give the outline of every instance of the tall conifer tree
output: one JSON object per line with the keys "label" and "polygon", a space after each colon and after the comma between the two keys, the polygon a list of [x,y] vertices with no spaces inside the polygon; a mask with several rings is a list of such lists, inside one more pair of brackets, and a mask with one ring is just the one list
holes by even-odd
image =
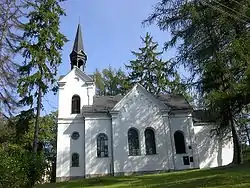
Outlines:
{"label": "tall conifer tree", "polygon": [[180,82],[180,77],[174,69],[173,64],[169,61],[164,61],[161,59],[162,51],[158,53],[158,43],[153,41],[152,37],[148,32],[144,38],[141,37],[144,47],[139,48],[139,52],[132,51],[132,53],[136,58],[135,60],[131,60],[129,65],[126,65],[126,67],[129,71],[129,75],[128,77],[129,81],[133,84],[140,83],[145,89],[154,94],[163,93],[176,93],[183,94],[185,93],[185,89]]}
{"label": "tall conifer tree", "polygon": [[127,75],[123,72],[121,68],[117,70],[112,68],[110,65],[109,68],[106,68],[101,71],[96,70],[95,75],[95,80],[97,88],[97,94],[100,95],[119,95],[117,94],[123,95],[131,88],[131,84],[130,83],[127,79]]}
{"label": "tall conifer tree", "polygon": [[[42,107],[42,101],[43,97],[46,93],[55,88],[57,69],[61,62],[61,51],[63,46],[66,41],[66,37],[59,31],[60,21],[61,16],[65,15],[64,10],[60,6],[60,0],[37,0],[33,1],[27,1],[27,6],[30,11],[27,16],[29,20],[24,26],[24,42],[22,42],[20,48],[23,52],[23,56],[25,60],[19,70],[21,77],[18,82],[18,89],[21,99],[20,103],[28,106],[35,110],[35,115],[33,149],[34,157],[36,157],[38,146],[39,124],[39,119]],[[36,170],[34,165],[31,172],[32,180],[32,184],[34,184],[36,180]],[[36,159],[34,158],[34,164]]]}
{"label": "tall conifer tree", "polygon": [[231,133],[233,137],[234,147],[234,163],[242,163],[240,140],[237,133],[237,116],[245,110],[250,101],[250,47],[250,32],[249,28],[250,18],[250,4],[246,1],[230,1],[222,0],[210,1],[206,0],[202,1],[198,1],[194,0],[188,1],[161,0],[156,6],[152,14],[144,23],[151,23],[156,22],[160,29],[170,31],[172,35],[171,41],[166,41],[165,50],[174,45],[178,45],[178,53],[177,59],[179,63],[188,67],[191,72],[191,78],[197,78],[197,80],[192,79],[192,83],[196,86],[197,91],[203,96],[205,107],[210,110],[214,111],[217,115],[217,129],[219,134]]}

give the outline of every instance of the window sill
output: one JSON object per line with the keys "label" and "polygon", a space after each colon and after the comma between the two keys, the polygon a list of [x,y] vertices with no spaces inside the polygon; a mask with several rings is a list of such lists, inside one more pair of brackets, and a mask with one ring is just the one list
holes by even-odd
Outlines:
{"label": "window sill", "polygon": [[81,166],[79,166],[71,166],[71,168],[77,168]]}
{"label": "window sill", "polygon": [[136,157],[141,156],[143,155],[127,155],[130,157]]}
{"label": "window sill", "polygon": [[159,154],[157,153],[153,154],[145,154],[145,156],[154,156]]}
{"label": "window sill", "polygon": [[95,157],[98,158],[109,158],[109,156],[104,156],[106,157]]}

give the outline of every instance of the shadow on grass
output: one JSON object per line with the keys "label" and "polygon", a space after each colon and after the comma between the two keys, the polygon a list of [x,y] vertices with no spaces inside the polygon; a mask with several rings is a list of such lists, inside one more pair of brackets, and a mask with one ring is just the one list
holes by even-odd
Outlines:
{"label": "shadow on grass", "polygon": [[[60,183],[56,184],[56,187],[63,188],[70,188],[93,187],[106,187],[110,188],[127,187],[149,187],[153,188],[162,187],[176,188],[183,187],[187,188],[200,187],[211,187],[215,188],[236,187],[250,187],[250,164],[243,165],[231,167],[222,167],[211,169],[206,170],[202,170],[182,171],[169,173],[155,174],[140,176],[130,176],[108,177],[93,178],[89,179]],[[49,184],[41,186],[37,186],[37,188],[50,188],[55,187],[55,184]]]}

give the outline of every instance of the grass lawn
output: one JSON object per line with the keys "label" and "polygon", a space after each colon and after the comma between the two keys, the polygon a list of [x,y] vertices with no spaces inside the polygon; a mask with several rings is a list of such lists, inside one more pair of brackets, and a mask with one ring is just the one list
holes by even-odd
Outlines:
{"label": "grass lawn", "polygon": [[77,188],[88,187],[95,188],[99,187],[116,188],[121,188],[134,187],[141,188],[139,187],[163,188],[167,187],[172,188],[189,188],[200,187],[227,188],[231,187],[242,188],[250,188],[250,163],[245,163],[247,164],[231,167],[221,167],[212,169],[202,170],[197,170],[183,171],[167,173],[149,175],[137,176],[129,176],[109,177],[93,178],[61,183],[40,185],[36,186],[36,188]]}

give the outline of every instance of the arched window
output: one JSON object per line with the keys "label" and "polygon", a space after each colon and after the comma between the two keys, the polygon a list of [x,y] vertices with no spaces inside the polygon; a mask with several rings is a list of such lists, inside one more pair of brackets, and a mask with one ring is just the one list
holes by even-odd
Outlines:
{"label": "arched window", "polygon": [[80,97],[78,95],[74,95],[72,98],[72,106],[71,113],[74,114],[79,114],[80,112]]}
{"label": "arched window", "polygon": [[129,151],[129,155],[133,156],[140,155],[139,141],[139,137],[137,129],[133,128],[130,128],[128,131],[128,143]]}
{"label": "arched window", "polygon": [[106,134],[102,133],[98,135],[97,138],[97,157],[108,157],[108,136]]}
{"label": "arched window", "polygon": [[72,167],[79,167],[79,154],[77,153],[73,153],[72,156]]}
{"label": "arched window", "polygon": [[147,128],[144,133],[145,135],[145,140],[146,150],[146,154],[149,155],[156,154],[155,138],[154,130],[151,128]]}
{"label": "arched window", "polygon": [[185,143],[184,134],[180,131],[176,131],[174,134],[174,138],[175,144],[176,154],[181,154],[186,153]]}

